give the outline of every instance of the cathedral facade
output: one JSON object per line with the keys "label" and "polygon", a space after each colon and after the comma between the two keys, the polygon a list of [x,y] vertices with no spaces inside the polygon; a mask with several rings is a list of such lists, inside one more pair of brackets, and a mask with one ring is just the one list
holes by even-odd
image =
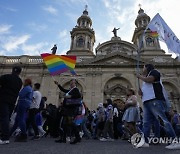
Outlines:
{"label": "cathedral facade", "polygon": [[[144,33],[146,27],[150,20],[149,16],[145,14],[143,9],[140,9],[135,20],[135,28],[132,39],[132,43],[121,40],[121,38],[116,35],[116,31],[114,31],[114,36],[110,40],[98,45],[95,49],[95,53],[93,52],[95,40],[95,33],[92,27],[92,21],[88,14],[88,12],[85,8],[82,15],[77,20],[77,24],[70,33],[71,39],[70,49],[67,53],[67,55],[77,55],[77,62],[75,70],[77,74],[76,78],[78,82],[78,87],[82,93],[84,101],[90,109],[96,109],[98,103],[103,103],[107,98],[111,98],[115,102],[120,105],[126,98],[126,92],[127,88],[134,88],[137,92],[138,88],[138,82],[136,77],[137,67],[137,60],[141,69],[145,63],[152,63],[161,72],[163,84],[168,93],[169,99],[172,104],[173,108],[180,112],[180,62],[170,57],[172,56],[164,53],[166,52],[160,48],[158,39],[151,36],[148,30]],[[22,79],[31,78],[33,82],[37,82],[41,83],[41,89],[42,95],[48,98],[48,102],[58,106],[62,101],[64,94],[59,91],[42,60],[40,56],[31,56],[23,55],[21,56],[0,56],[0,75],[10,73],[13,66],[16,65],[20,65],[23,69],[21,76]],[[54,77],[54,79],[60,83],[64,88],[68,88],[70,80],[74,77],[68,72]],[[141,100],[139,97],[139,101],[141,105]]]}

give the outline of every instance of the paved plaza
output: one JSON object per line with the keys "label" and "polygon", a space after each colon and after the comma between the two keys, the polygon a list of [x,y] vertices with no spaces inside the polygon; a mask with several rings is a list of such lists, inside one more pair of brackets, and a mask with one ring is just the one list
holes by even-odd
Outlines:
{"label": "paved plaza", "polygon": [[28,142],[23,143],[13,142],[13,139],[10,144],[6,145],[1,145],[0,148],[0,154],[137,154],[142,154],[140,153],[147,154],[167,154],[165,153],[179,154],[180,150],[169,150],[165,149],[165,145],[153,145],[148,148],[139,148],[137,149],[133,148],[131,144],[126,141],[118,140],[117,140],[113,142],[101,142],[97,140],[87,140],[83,139],[82,142],[75,145],[71,145],[68,143],[55,143],[53,138],[43,138],[37,141],[28,140]]}

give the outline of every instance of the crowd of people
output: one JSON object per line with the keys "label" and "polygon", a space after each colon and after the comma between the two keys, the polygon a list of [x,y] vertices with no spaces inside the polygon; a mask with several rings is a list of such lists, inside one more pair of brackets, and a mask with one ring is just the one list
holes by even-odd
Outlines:
{"label": "crowd of people", "polygon": [[[175,109],[173,110],[167,100],[167,96],[162,83],[160,72],[156,70],[152,64],[145,64],[143,70],[142,75],[137,74],[137,78],[143,81],[142,87],[139,88],[138,93],[141,96],[143,104],[143,109],[138,103],[136,91],[132,88],[127,89],[126,100],[122,106],[120,107],[110,99],[108,99],[104,102],[99,103],[96,110],[89,110],[77,86],[77,80],[73,78],[70,82],[70,89],[65,89],[56,81],[54,81],[60,91],[64,92],[64,99],[60,106],[56,106],[52,104],[46,104],[47,98],[42,96],[40,90],[41,84],[36,82],[33,86],[31,79],[25,79],[23,83],[19,76],[21,72],[21,67],[13,67],[11,74],[2,75],[0,78],[0,131],[1,135],[0,144],[9,144],[10,137],[15,137],[15,142],[26,142],[31,135],[33,140],[38,140],[42,137],[49,137],[58,138],[54,141],[57,143],[64,143],[68,142],[71,144],[76,144],[82,141],[82,138],[87,139],[95,139],[103,142],[108,141],[114,142],[112,141],[119,139],[126,140],[130,142],[133,135],[137,133],[142,134],[145,139],[145,143],[140,147],[149,147],[148,137],[152,136],[157,138],[164,137],[176,138],[180,136],[180,116]],[[165,147],[168,149],[180,149],[180,143],[171,143]]]}

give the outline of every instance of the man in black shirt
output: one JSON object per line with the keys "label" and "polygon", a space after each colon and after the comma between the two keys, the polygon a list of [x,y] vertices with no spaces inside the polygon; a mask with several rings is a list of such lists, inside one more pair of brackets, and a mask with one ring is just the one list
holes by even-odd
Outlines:
{"label": "man in black shirt", "polygon": [[12,72],[11,74],[7,74],[0,76],[0,117],[1,131],[2,135],[1,133],[2,138],[0,140],[0,144],[8,144],[9,142],[9,123],[10,117],[14,109],[15,104],[20,90],[22,86],[22,81],[19,76],[21,72],[21,68],[17,66],[15,66],[14,68],[13,66]]}

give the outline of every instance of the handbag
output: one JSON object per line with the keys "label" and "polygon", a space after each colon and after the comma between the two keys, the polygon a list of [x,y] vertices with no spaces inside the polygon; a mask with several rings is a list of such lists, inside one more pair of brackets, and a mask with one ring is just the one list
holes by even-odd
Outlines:
{"label": "handbag", "polygon": [[82,113],[82,105],[76,106],[78,105],[74,106],[66,106],[62,108],[61,114],[64,116],[75,116],[83,114]]}
{"label": "handbag", "polygon": [[82,99],[80,98],[72,99],[74,98],[68,98],[67,100],[66,98],[65,105],[70,106],[75,106],[73,105],[78,106],[82,104]]}

